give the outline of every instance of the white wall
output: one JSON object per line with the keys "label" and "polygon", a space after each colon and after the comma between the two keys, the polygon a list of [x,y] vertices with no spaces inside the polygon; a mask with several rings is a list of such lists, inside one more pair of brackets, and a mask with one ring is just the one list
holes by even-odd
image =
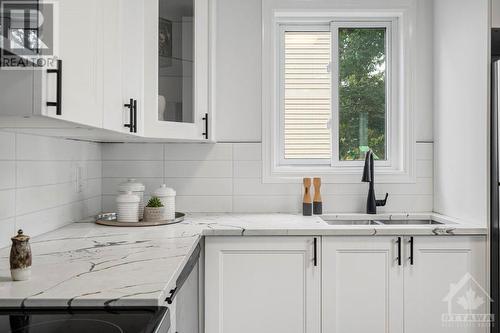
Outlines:
{"label": "white wall", "polygon": [[434,108],[435,165],[434,210],[443,214],[484,225],[487,224],[488,208],[488,123],[489,85],[488,81],[489,65],[489,26],[488,0],[434,0],[434,27],[435,31],[434,46],[435,93]]}
{"label": "white wall", "polygon": [[[101,211],[101,144],[82,142],[19,134],[0,132],[0,248],[10,244],[10,239],[15,233],[17,229],[22,228],[27,235],[34,236],[57,228],[69,223],[97,213]],[[82,167],[83,185],[82,192],[76,193],[76,166]]]}
{"label": "white wall", "polygon": [[[177,210],[188,212],[233,212],[237,213],[258,212],[276,212],[299,213],[302,208],[302,188],[300,184],[262,184],[261,143],[220,143],[215,145],[201,144],[103,144],[103,211],[114,211],[118,185],[128,178],[136,178],[146,185],[146,193],[150,194],[164,182],[177,190]],[[376,188],[378,197],[382,197],[386,191],[390,194],[387,207],[379,208],[379,212],[432,212],[432,192],[433,188],[432,171],[433,166],[432,159],[433,154],[432,143],[417,144],[417,182],[413,184],[378,184]],[[366,184],[360,182],[356,184],[324,184],[322,188],[324,212],[328,213],[353,212],[364,212],[368,188]]]}
{"label": "white wall", "polygon": [[216,11],[215,23],[216,27],[215,90],[216,108],[216,135],[218,141],[261,141],[261,86],[262,62],[261,45],[262,41],[261,0],[214,0]]}

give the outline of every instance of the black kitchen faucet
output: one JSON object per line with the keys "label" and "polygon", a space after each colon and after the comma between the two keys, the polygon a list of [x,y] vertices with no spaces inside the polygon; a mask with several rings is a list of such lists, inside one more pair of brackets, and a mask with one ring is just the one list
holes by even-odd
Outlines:
{"label": "black kitchen faucet", "polygon": [[374,188],[374,162],[373,153],[371,149],[366,153],[365,160],[364,169],[363,173],[362,182],[366,182],[369,183],[369,188],[367,200],[367,214],[377,214],[377,206],[385,206],[388,198],[388,193],[386,193],[384,200],[376,200]]}

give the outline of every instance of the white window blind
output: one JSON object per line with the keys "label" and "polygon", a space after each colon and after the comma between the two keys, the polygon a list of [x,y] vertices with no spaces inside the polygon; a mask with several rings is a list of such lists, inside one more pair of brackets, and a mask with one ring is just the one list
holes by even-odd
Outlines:
{"label": "white window blind", "polygon": [[331,75],[329,69],[331,58],[331,33],[327,31],[284,31],[284,71],[283,75],[284,85],[283,130],[284,140],[284,158],[288,160],[299,159],[330,160],[332,151],[331,146],[331,130],[328,125],[331,117]]}

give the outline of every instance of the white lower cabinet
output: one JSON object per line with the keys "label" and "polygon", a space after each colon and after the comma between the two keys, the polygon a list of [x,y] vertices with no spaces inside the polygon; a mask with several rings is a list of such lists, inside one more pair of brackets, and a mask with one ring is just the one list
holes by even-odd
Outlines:
{"label": "white lower cabinet", "polygon": [[423,332],[440,333],[486,333],[488,322],[481,316],[489,312],[489,300],[486,275],[486,239],[482,236],[364,236],[284,237],[206,237],[205,313],[206,333],[315,333],[419,333]]}
{"label": "white lower cabinet", "polygon": [[322,257],[323,285],[323,332],[334,333],[363,333],[402,332],[403,324],[403,271],[397,261],[398,246],[395,238],[389,237],[323,237]]}
{"label": "white lower cabinet", "polygon": [[[449,314],[463,316],[464,314],[479,315],[489,313],[489,297],[487,292],[486,261],[486,243],[484,237],[458,237],[414,237],[414,260],[412,266],[407,260],[404,274],[405,324],[405,333],[437,332],[471,333],[490,331],[485,327],[480,327],[482,322],[454,322],[447,321]],[[450,289],[453,283],[454,289]]]}
{"label": "white lower cabinet", "polygon": [[[488,312],[489,299],[486,290],[486,243],[484,237],[457,236],[453,237],[399,237],[322,237],[322,271],[323,319],[322,332],[335,333],[430,332],[434,333],[449,332],[479,333],[488,330],[483,323],[473,321]],[[466,322],[447,321],[451,314],[455,318],[467,315],[471,316]],[[472,315],[480,315],[473,319]]]}
{"label": "white lower cabinet", "polygon": [[[315,242],[313,237],[206,237],[205,312],[205,333],[316,333],[320,333],[321,279],[319,261],[315,267]],[[321,241],[317,237],[317,247]]]}

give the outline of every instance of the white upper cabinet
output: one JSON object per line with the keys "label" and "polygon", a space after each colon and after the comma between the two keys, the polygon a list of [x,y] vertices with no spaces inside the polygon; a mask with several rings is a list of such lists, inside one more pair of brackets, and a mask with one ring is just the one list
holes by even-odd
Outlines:
{"label": "white upper cabinet", "polygon": [[130,0],[110,0],[104,7],[109,16],[104,25],[108,40],[104,44],[105,53],[104,80],[104,128],[116,131],[128,132],[149,138],[204,141],[212,137],[212,123],[209,113],[208,66],[209,38],[209,4],[207,0],[154,0],[150,1]]}
{"label": "white upper cabinet", "polygon": [[47,116],[95,127],[102,127],[103,103],[103,87],[102,83],[103,67],[102,59],[104,34],[102,30],[103,12],[101,6],[102,1],[96,0],[81,1],[77,0],[59,0],[56,7],[42,7],[50,10],[54,16],[55,32],[54,37],[55,55],[60,60],[57,70],[48,73],[44,72],[42,76],[42,114]]}
{"label": "white upper cabinet", "polygon": [[[4,15],[12,18],[4,21],[10,24],[6,29],[12,30],[14,35],[28,34],[33,42],[25,42],[20,48],[11,48],[4,42],[3,60],[16,59],[25,59],[26,63],[44,64],[50,62],[51,66],[38,67],[28,66],[16,69],[3,67],[0,74],[0,87],[3,95],[0,101],[0,116],[15,116],[20,117],[43,116],[98,128],[102,126],[103,106],[103,86],[102,82],[103,68],[102,56],[103,46],[102,22],[104,13],[101,8],[101,1],[97,0],[82,1],[78,0],[60,0],[53,2],[33,2],[30,8],[12,2],[12,10],[3,7]],[[24,17],[30,16],[28,23],[11,13],[20,10],[24,11]],[[15,57],[6,57],[5,54],[13,54]],[[15,38],[11,37],[10,46]]]}
{"label": "white upper cabinet", "polygon": [[[46,119],[36,118],[32,123],[76,127],[82,125],[104,130],[112,141],[114,132],[117,138],[128,138],[122,134],[130,134],[137,138],[191,141],[206,141],[212,139],[214,125],[209,110],[209,0],[86,0],[60,0],[55,2],[39,2],[45,20],[54,24],[45,24],[39,29],[46,35],[54,34],[53,55],[59,59],[58,65],[48,69],[5,71],[0,77],[0,87],[7,96],[0,101],[0,116],[18,116],[21,120],[26,116],[41,116]],[[33,25],[41,24],[34,14]],[[25,25],[24,19],[19,19],[19,25]],[[38,9],[35,2],[33,12]]]}
{"label": "white upper cabinet", "polygon": [[209,139],[213,133],[211,129],[212,123],[209,113],[208,77],[209,33],[209,0],[157,0],[144,2],[143,43],[143,78],[144,96],[141,104],[144,133],[145,137],[203,141]]}

